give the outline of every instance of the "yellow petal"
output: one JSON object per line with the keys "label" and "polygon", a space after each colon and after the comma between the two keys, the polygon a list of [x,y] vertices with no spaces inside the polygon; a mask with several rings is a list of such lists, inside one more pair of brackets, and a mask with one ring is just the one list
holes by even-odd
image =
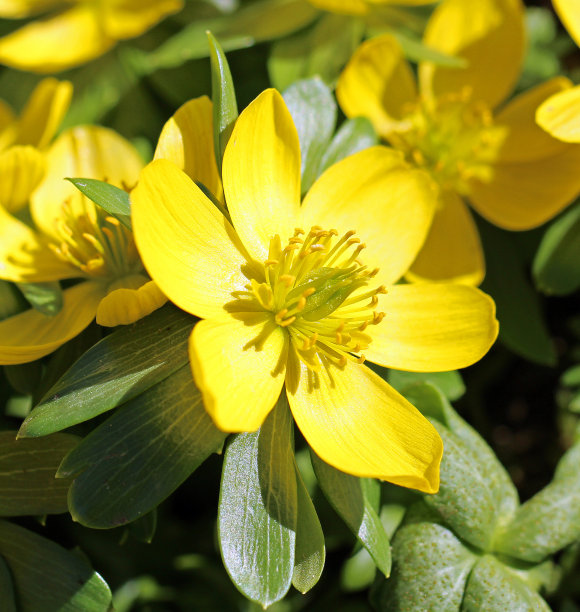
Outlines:
{"label": "yellow petal", "polygon": [[387,137],[395,121],[402,118],[409,104],[416,101],[417,94],[414,76],[408,63],[405,59],[399,44],[391,35],[384,35],[365,42],[357,49],[338,80],[336,95],[343,112],[349,117],[365,116],[369,118],[379,135]]}
{"label": "yellow petal", "polygon": [[340,236],[350,230],[355,230],[360,240],[367,245],[359,257],[370,269],[379,268],[378,282],[393,283],[407,271],[426,238],[433,216],[437,200],[437,188],[428,175],[422,171],[410,168],[404,161],[400,153],[386,147],[375,146],[348,157],[329,168],[314,184],[305,198],[302,212],[306,231],[313,225],[318,225],[326,229],[336,229]]}
{"label": "yellow petal", "polygon": [[106,290],[105,286],[100,283],[83,282],[63,292],[63,306],[60,312],[52,317],[31,309],[0,322],[0,365],[26,363],[40,358],[52,352],[84,330],[94,318],[97,307]]}
{"label": "yellow petal", "polygon": [[37,187],[44,175],[45,167],[45,156],[32,146],[14,146],[0,154],[0,205],[10,212],[17,212],[27,204],[33,191]]}
{"label": "yellow petal", "polygon": [[79,271],[71,265],[60,260],[50,249],[46,240],[39,234],[7,212],[0,205],[0,279],[16,282],[44,282],[79,277]]}
{"label": "yellow petal", "polygon": [[149,281],[137,288],[118,288],[112,291],[102,299],[97,310],[96,319],[99,325],[111,327],[131,324],[148,315],[162,306],[167,302],[167,298],[153,281]]}
{"label": "yellow petal", "polygon": [[50,143],[67,111],[71,100],[73,87],[69,81],[61,81],[51,78],[46,78],[39,83],[31,95],[23,111],[18,123],[19,133],[17,143],[22,144],[29,144],[42,149]]}
{"label": "yellow petal", "polygon": [[287,345],[287,334],[262,313],[260,322],[249,315],[244,321],[231,318],[216,320],[205,320],[197,323],[190,337],[189,355],[195,381],[202,394],[205,407],[219,429],[230,432],[253,431],[260,427],[265,418],[275,404],[283,387],[285,367],[285,352]]}
{"label": "yellow petal", "polygon": [[60,71],[84,63],[101,55],[113,46],[116,41],[106,35],[95,17],[95,11],[88,5],[82,4],[51,17],[29,23],[12,33],[0,39],[0,63],[22,70],[44,73]]}
{"label": "yellow petal", "polygon": [[506,128],[506,138],[499,152],[499,158],[501,162],[522,162],[540,159],[554,155],[564,150],[567,146],[548,134],[538,126],[535,120],[535,114],[539,105],[552,95],[563,90],[570,91],[571,83],[568,79],[561,77],[555,77],[521,94],[509,102],[503,110],[496,116],[496,125]]}
{"label": "yellow petal", "polygon": [[280,94],[275,90],[269,89],[258,96],[241,114],[237,120],[224,154],[222,174],[227,205],[235,228],[249,253],[258,261],[267,261],[270,240],[277,234],[284,244],[293,234],[299,213],[300,201],[300,150],[297,132],[290,114]]}
{"label": "yellow petal", "polygon": [[384,320],[371,330],[372,342],[364,353],[368,360],[393,369],[431,372],[452,370],[469,366],[483,357],[497,338],[498,324],[495,318],[495,304],[491,298],[475,288],[462,285],[422,283],[392,286],[379,302],[378,309],[385,313]]}
{"label": "yellow petal", "polygon": [[537,123],[545,130],[554,137],[562,141],[574,143],[580,143],[580,85],[576,87],[563,91],[552,96],[546,100],[537,108],[536,117]]}
{"label": "yellow petal", "polygon": [[527,230],[541,225],[553,217],[574,200],[580,191],[580,145],[569,143],[561,153],[539,160],[521,163],[497,164],[494,168],[494,173],[490,183],[472,182],[470,196],[471,203],[480,214],[499,227],[511,230]]}
{"label": "yellow petal", "polygon": [[426,45],[445,53],[465,58],[469,65],[462,69],[442,67],[430,62],[423,62],[419,68],[420,87],[423,94],[436,96],[449,92],[459,92],[467,86],[473,90],[473,99],[485,101],[493,107],[507,97],[518,79],[524,54],[525,40],[522,2],[518,0],[479,0],[473,3],[462,0],[444,0],[435,10],[428,23],[423,40]]}
{"label": "yellow petal", "polygon": [[103,26],[108,35],[117,40],[135,37],[143,33],[169,14],[177,12],[183,8],[182,0],[111,0],[107,2],[98,4],[96,9],[98,18],[102,19]]}
{"label": "yellow petal", "polygon": [[580,45],[580,0],[553,0],[553,6],[564,25],[572,37],[575,41],[577,45]]}
{"label": "yellow petal", "polygon": [[62,4],[62,0],[0,0],[0,17],[12,19],[22,18],[32,16]]}
{"label": "yellow petal", "polygon": [[207,96],[202,96],[184,103],[163,127],[155,152],[154,159],[168,159],[181,168],[193,181],[200,182],[219,200],[223,200],[223,192],[215,158],[213,140],[213,115],[212,104]]}
{"label": "yellow petal", "polygon": [[242,247],[231,225],[186,174],[169,161],[161,159],[152,162],[143,170],[138,186],[131,194],[133,226],[137,245],[143,262],[151,277],[167,297],[184,310],[203,318],[225,315],[224,305],[234,299],[232,293],[243,288],[249,282],[242,272],[246,263]]}
{"label": "yellow petal", "polygon": [[89,209],[94,208],[94,204],[80,193],[65,177],[90,178],[105,180],[114,185],[128,190],[136,184],[143,164],[142,160],[133,145],[111,129],[98,126],[77,126],[62,133],[50,148],[47,154],[46,177],[31,198],[31,210],[34,221],[41,230],[49,235],[55,235],[55,221],[62,217],[62,205],[67,200],[74,215],[82,215]]}
{"label": "yellow petal", "polygon": [[390,481],[398,485],[417,489],[429,493],[436,493],[439,487],[439,466],[443,449],[441,439],[433,427],[421,413],[377,375],[365,366],[350,363],[342,370],[335,368],[316,376],[302,364],[299,384],[295,393],[288,392],[289,402],[295,421],[309,444],[319,457],[339,470],[360,477],[372,477]]}
{"label": "yellow petal", "polygon": [[440,206],[435,215],[427,238],[418,256],[406,277],[413,281],[439,281],[459,283],[478,286],[485,276],[485,262],[477,228],[469,210],[460,197],[455,192],[443,192]]}

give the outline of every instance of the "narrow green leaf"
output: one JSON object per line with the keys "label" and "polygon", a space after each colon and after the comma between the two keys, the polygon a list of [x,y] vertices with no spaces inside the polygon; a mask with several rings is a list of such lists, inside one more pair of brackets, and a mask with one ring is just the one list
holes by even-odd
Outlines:
{"label": "narrow green leaf", "polygon": [[378,138],[370,120],[364,117],[358,117],[345,121],[337,132],[323,156],[320,169],[321,173],[333,164],[357,152],[378,144]]}
{"label": "narrow green leaf", "polygon": [[111,600],[110,589],[100,576],[78,555],[68,551],[56,544],[23,528],[5,521],[0,521],[0,553],[8,565],[12,577],[20,612],[108,612]]}
{"label": "narrow green leaf", "polygon": [[59,434],[40,439],[26,440],[16,440],[16,431],[1,431],[0,436],[0,516],[40,515],[67,512],[67,496],[70,480],[55,479],[56,471],[64,456],[80,441],[75,435]]}
{"label": "narrow green leaf", "polygon": [[119,220],[127,229],[132,230],[130,214],[130,204],[129,195],[126,191],[106,182],[95,179],[85,178],[66,178],[73,184],[86,196],[105,211]]}
{"label": "narrow green leaf", "polygon": [[292,584],[299,591],[304,594],[317,584],[324,567],[326,553],[324,535],[313,503],[307,490],[299,470],[296,465],[297,493],[297,502],[298,506],[297,514],[295,563],[292,578]]}
{"label": "narrow green leaf", "polygon": [[577,205],[566,212],[549,226],[544,235],[534,259],[532,271],[536,285],[540,290],[547,294],[564,295],[571,293],[580,287],[580,205]]}
{"label": "narrow green leaf", "polygon": [[15,597],[14,586],[8,565],[2,556],[0,554],[0,595],[2,603],[2,608],[4,612],[18,612],[16,605]]}
{"label": "narrow green leaf", "polygon": [[290,586],[294,569],[297,511],[297,485],[292,446],[292,421],[285,394],[281,394],[279,402],[257,432],[239,434],[232,438],[225,453],[218,513],[218,536],[224,565],[237,588],[248,598],[266,607],[283,598]]}
{"label": "narrow green leaf", "polygon": [[430,383],[439,389],[444,396],[450,401],[454,401],[460,398],[465,392],[465,386],[459,371],[438,372],[434,373],[413,372],[409,372],[397,370],[388,370],[387,381],[396,389],[401,392],[412,384],[425,382]]}
{"label": "narrow green leaf", "polygon": [[312,463],[320,486],[325,496],[331,505],[362,544],[370,553],[376,565],[383,574],[388,577],[391,569],[391,555],[389,539],[371,501],[365,496],[362,479],[343,473],[324,462],[311,451]]}
{"label": "narrow green leaf", "polygon": [[136,520],[130,523],[127,528],[131,536],[140,542],[151,543],[155,534],[157,526],[157,510],[153,508],[153,510]]}
{"label": "narrow green leaf", "polygon": [[17,283],[17,286],[31,307],[45,315],[52,316],[56,315],[61,310],[63,303],[63,297],[61,288],[59,282],[47,282],[43,283]]}
{"label": "narrow green leaf", "polygon": [[0,321],[19,313],[28,308],[28,304],[21,292],[17,290],[16,285],[0,279]]}
{"label": "narrow green leaf", "polygon": [[224,51],[214,36],[208,30],[207,35],[210,53],[213,110],[214,144],[215,155],[218,168],[221,172],[223,155],[238,115],[238,111],[233,80]]}
{"label": "narrow green leaf", "polygon": [[479,612],[483,610],[531,610],[539,612],[549,612],[550,608],[542,598],[525,584],[522,580],[508,570],[508,568],[491,555],[485,555],[474,567],[469,577],[461,608],[464,612]]}
{"label": "narrow green leaf", "polygon": [[176,372],[128,403],[84,439],[63,461],[57,473],[58,477],[78,475],[69,490],[69,510],[74,520],[93,528],[109,528],[128,523],[148,513],[167,497],[211,454],[220,450],[226,434],[217,429],[204,409],[200,394],[194,384],[189,365],[185,365]]}
{"label": "narrow green leaf", "polygon": [[332,93],[320,78],[314,78],[296,82],[285,90],[283,96],[287,106],[291,114],[299,136],[301,156],[302,194],[306,193],[320,173],[320,166],[323,154],[327,147],[333,133],[336,121],[337,109]]}
{"label": "narrow green leaf", "polygon": [[18,437],[33,437],[55,432],[90,419],[133,398],[165,378],[188,362],[187,339],[195,321],[191,316],[172,306],[166,306],[131,326],[124,326],[104,338],[85,353],[50,390],[21,426]]}

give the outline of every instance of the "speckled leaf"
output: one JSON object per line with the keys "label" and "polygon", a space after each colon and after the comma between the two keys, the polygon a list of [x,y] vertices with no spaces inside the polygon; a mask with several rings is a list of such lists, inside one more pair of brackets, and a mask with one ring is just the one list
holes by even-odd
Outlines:
{"label": "speckled leaf", "polygon": [[220,450],[226,434],[216,428],[202,405],[201,396],[193,381],[188,364],[140,396],[130,401],[84,439],[63,461],[58,472],[58,476],[77,476],[69,490],[69,509],[73,519],[91,528],[109,528],[128,523],[148,513],[167,497],[211,454]]}
{"label": "speckled leaf", "polygon": [[196,319],[169,304],[133,325],[124,326],[107,336],[82,355],[56,384],[50,390],[21,426],[19,437],[40,436],[55,432],[90,419],[123,403],[156,384],[188,362],[187,339]]}
{"label": "speckled leaf", "polygon": [[291,584],[295,560],[295,549],[298,500],[292,438],[292,420],[285,395],[282,394],[278,403],[257,432],[237,434],[228,444],[224,459],[218,514],[218,536],[224,565],[237,588],[248,598],[266,607],[283,598]]}
{"label": "speckled leaf", "polygon": [[366,497],[362,483],[362,479],[343,473],[324,462],[311,451],[312,462],[318,482],[325,496],[334,509],[361,543],[370,553],[377,567],[386,576],[390,575],[391,565],[391,555],[389,539],[371,500]]}

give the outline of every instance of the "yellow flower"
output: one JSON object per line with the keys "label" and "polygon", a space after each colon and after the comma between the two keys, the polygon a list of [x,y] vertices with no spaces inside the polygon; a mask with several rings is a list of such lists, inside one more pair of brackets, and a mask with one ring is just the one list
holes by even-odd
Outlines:
{"label": "yellow flower", "polygon": [[0,5],[0,17],[13,19],[33,17],[51,10],[55,13],[31,22],[0,39],[0,63],[23,70],[43,73],[60,71],[85,63],[98,57],[114,46],[117,41],[139,36],[169,14],[180,11],[184,0],[1,0]]}
{"label": "yellow flower", "polygon": [[375,8],[382,6],[391,6],[395,5],[412,6],[424,5],[428,4],[432,4],[437,0],[308,0],[311,4],[320,9],[341,14],[356,15],[367,15]]}
{"label": "yellow flower", "polygon": [[65,177],[94,178],[107,181],[116,186],[128,188],[135,184],[143,164],[135,148],[110,129],[93,126],[79,126],[63,133],[48,151],[46,176],[31,198],[31,212],[36,228],[31,228],[0,208],[0,279],[16,282],[43,282],[70,279],[83,279],[80,283],[64,290],[63,308],[56,316],[49,316],[31,309],[0,322],[0,364],[10,364],[29,362],[48,354],[81,332],[96,317],[99,324],[111,326],[133,322],[162,305],[167,300],[146,276],[130,232],[79,192]]}
{"label": "yellow flower", "polygon": [[0,101],[0,206],[11,212],[17,212],[27,204],[31,194],[41,181],[45,170],[45,159],[44,152],[50,143],[68,108],[72,93],[72,85],[67,81],[59,81],[48,77],[40,82],[31,95],[20,116],[16,118],[7,103]]}
{"label": "yellow flower", "polygon": [[[542,103],[536,112],[536,119],[539,125],[554,137],[566,142],[575,143],[580,143],[580,85],[555,94]],[[576,43],[580,46],[580,3],[576,0],[554,0],[553,5],[566,28]]]}
{"label": "yellow flower", "polygon": [[[285,389],[293,416],[312,449],[325,461],[349,474],[379,478],[432,493],[438,489],[442,442],[431,424],[408,402],[362,362],[366,359],[387,367],[424,371],[449,370],[476,362],[489,348],[497,334],[493,300],[476,289],[458,285],[394,285],[414,259],[431,223],[434,184],[423,171],[410,169],[400,154],[385,147],[373,147],[347,158],[325,171],[300,203],[300,150],[296,129],[281,97],[274,89],[262,93],[238,118],[223,158],[223,186],[230,222],[183,171],[167,159],[157,159],[146,166],[131,197],[136,242],[148,272],[168,298],[183,309],[203,319],[193,329],[189,343],[191,368],[209,414],[220,429],[233,433],[258,429]],[[200,139],[183,124],[178,144],[188,139],[200,146]],[[212,142],[206,143],[207,156],[212,152]]]}
{"label": "yellow flower", "polygon": [[469,201],[478,213],[494,224],[509,230],[526,230],[542,224],[555,215],[575,198],[580,188],[580,147],[562,143],[546,134],[534,122],[535,108],[551,94],[570,86],[566,79],[556,78],[520,95],[494,113],[512,89],[519,75],[524,45],[521,0],[481,0],[475,2],[444,0],[435,10],[426,28],[424,43],[442,52],[463,57],[470,63],[466,69],[446,68],[425,61],[418,66],[418,85],[394,38],[384,36],[368,41],[357,50],[339,79],[336,97],[348,117],[364,115],[370,118],[381,137],[405,154],[408,161],[429,171],[442,188],[437,213],[425,245],[410,271],[409,279],[452,280],[478,285],[484,275],[484,259],[477,230],[465,201]]}

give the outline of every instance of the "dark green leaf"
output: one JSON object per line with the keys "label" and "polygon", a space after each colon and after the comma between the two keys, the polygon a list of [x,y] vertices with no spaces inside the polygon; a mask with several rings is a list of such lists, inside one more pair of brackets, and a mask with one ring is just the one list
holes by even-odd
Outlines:
{"label": "dark green leaf", "polygon": [[536,286],[546,294],[565,295],[571,293],[580,287],[580,206],[576,206],[565,212],[562,216],[552,223],[544,235],[533,262],[533,273]]}
{"label": "dark green leaf", "polygon": [[15,599],[14,586],[8,565],[0,554],[0,596],[2,603],[2,609],[6,612],[18,612]]}
{"label": "dark green leaf", "polygon": [[213,110],[214,142],[215,155],[218,168],[221,172],[223,155],[238,115],[238,111],[234,86],[229,66],[224,52],[220,45],[213,35],[208,31],[207,36],[210,52]]}
{"label": "dark green leaf", "polygon": [[157,526],[157,510],[153,509],[152,511],[129,524],[127,528],[131,536],[140,542],[151,543],[155,534]]}
{"label": "dark green leaf", "polygon": [[51,389],[22,425],[19,433],[20,437],[40,436],[55,432],[90,419],[131,399],[162,380],[188,362],[187,338],[193,326],[194,318],[171,306],[166,306],[134,324],[122,327],[99,342],[82,356]]}
{"label": "dark green leaf", "polygon": [[61,310],[63,303],[63,296],[59,282],[46,282],[44,283],[17,283],[17,285],[27,301],[34,309],[48,316],[54,316]]}
{"label": "dark green leaf", "polygon": [[202,404],[201,396],[194,384],[189,365],[185,366],[128,403],[89,435],[78,447],[66,456],[59,469],[58,477],[78,475],[69,490],[69,509],[74,520],[93,528],[109,528],[128,523],[148,513],[169,495],[211,454],[220,450],[226,434],[216,429]]}
{"label": "dark green leaf", "polygon": [[87,178],[67,178],[72,183],[86,196],[108,213],[116,218],[128,229],[132,229],[130,214],[130,207],[129,194],[122,189],[103,181]]}
{"label": "dark green leaf", "polygon": [[329,88],[318,78],[314,78],[293,83],[282,95],[291,114],[299,136],[301,156],[302,194],[306,193],[320,173],[320,167],[323,154],[327,147],[335,127],[337,111],[336,104]]}
{"label": "dark green leaf", "polygon": [[32,395],[38,386],[42,377],[42,364],[39,360],[28,363],[4,366],[4,372],[9,383],[17,392],[26,395]]}
{"label": "dark green leaf", "polygon": [[292,421],[285,394],[281,394],[279,402],[257,432],[239,434],[230,441],[225,454],[218,512],[218,535],[224,564],[235,585],[246,597],[266,607],[283,598],[290,586],[294,569],[297,514],[297,485],[292,445]]}
{"label": "dark green leaf", "polygon": [[0,280],[0,321],[19,313],[28,308],[28,304],[14,284],[6,281]]}
{"label": "dark green leaf", "polygon": [[79,437],[65,434],[56,434],[42,439],[26,440],[16,440],[16,432],[3,430],[0,434],[0,516],[40,515],[67,512],[67,496],[70,480],[55,479],[56,471],[64,456],[78,443]]}
{"label": "dark green leaf", "polygon": [[455,371],[428,373],[409,372],[396,370],[389,370],[387,376],[387,381],[396,389],[401,392],[406,388],[415,383],[425,382],[430,383],[439,389],[449,401],[454,401],[460,398],[465,392],[465,386],[459,372]]}
{"label": "dark green leaf", "polygon": [[111,599],[111,593],[106,583],[79,555],[70,552],[56,544],[23,528],[4,521],[0,521],[0,553],[8,565],[12,577],[20,612],[108,612]]}
{"label": "dark green leaf", "polygon": [[362,544],[370,553],[376,565],[385,576],[389,575],[391,567],[391,556],[389,539],[379,518],[373,507],[372,501],[365,497],[362,479],[343,473],[324,462],[311,451],[312,463],[320,486],[325,496],[331,505]]}

